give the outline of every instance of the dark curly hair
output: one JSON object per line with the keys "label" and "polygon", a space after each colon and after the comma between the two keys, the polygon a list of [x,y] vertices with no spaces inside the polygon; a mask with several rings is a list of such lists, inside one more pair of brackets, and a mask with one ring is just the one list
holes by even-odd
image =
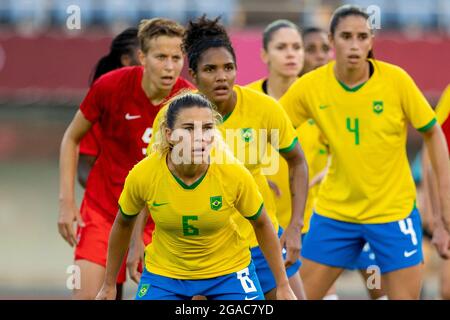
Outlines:
{"label": "dark curly hair", "polygon": [[229,51],[233,58],[235,65],[236,63],[236,56],[228,35],[224,27],[219,22],[220,16],[212,20],[203,15],[203,16],[194,21],[191,20],[188,25],[183,41],[183,49],[187,55],[190,69],[197,72],[198,62],[202,54],[207,50],[211,48],[219,48],[223,47]]}

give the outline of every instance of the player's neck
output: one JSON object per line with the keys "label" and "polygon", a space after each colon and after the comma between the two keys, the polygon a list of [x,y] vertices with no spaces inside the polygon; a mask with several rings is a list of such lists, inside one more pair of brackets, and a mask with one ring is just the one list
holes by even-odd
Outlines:
{"label": "player's neck", "polygon": [[277,74],[273,72],[268,76],[267,81],[267,94],[277,100],[279,100],[285,93],[289,88],[295,81],[297,78],[297,76],[291,77],[287,77]]}
{"label": "player's neck", "polygon": [[345,66],[336,63],[334,67],[334,73],[337,80],[351,88],[361,84],[368,81],[370,73],[369,62],[366,62],[361,68],[353,69],[346,68]]}
{"label": "player's neck", "polygon": [[141,86],[148,99],[149,99],[152,104],[156,106],[162,103],[169,95],[172,89],[168,90],[161,90],[152,85],[150,81],[146,78],[144,73],[144,75],[141,82]]}
{"label": "player's neck", "polygon": [[170,154],[167,157],[167,164],[169,169],[175,176],[186,184],[190,185],[194,183],[201,177],[205,174],[207,170],[209,165],[208,163],[196,164],[175,164],[172,162]]}
{"label": "player's neck", "polygon": [[237,101],[237,96],[235,91],[233,90],[231,95],[229,99],[225,101],[219,103],[215,103],[218,112],[223,116],[230,115],[228,114],[232,113],[236,105]]}

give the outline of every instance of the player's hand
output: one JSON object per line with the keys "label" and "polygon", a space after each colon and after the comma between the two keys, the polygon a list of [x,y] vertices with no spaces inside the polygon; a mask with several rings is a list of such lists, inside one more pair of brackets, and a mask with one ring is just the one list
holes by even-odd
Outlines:
{"label": "player's hand", "polygon": [[116,296],[116,285],[110,286],[103,284],[103,285],[96,297],[95,300],[115,300]]}
{"label": "player's hand", "polygon": [[294,264],[297,260],[299,258],[301,246],[301,236],[300,238],[301,231],[301,227],[294,227],[290,224],[284,231],[280,239],[280,244],[282,249],[285,248],[286,252],[285,267],[287,268]]}
{"label": "player's hand", "polygon": [[284,284],[276,287],[276,296],[277,300],[297,300],[297,298],[293,291],[292,290],[289,284],[289,282],[287,282]]}
{"label": "player's hand", "polygon": [[139,284],[142,275],[139,271],[139,264],[144,265],[144,255],[145,245],[142,239],[137,239],[134,243],[129,249],[127,259],[127,263],[126,263],[128,271],[130,277],[135,283]]}
{"label": "player's hand", "polygon": [[450,235],[448,231],[444,228],[445,227],[441,225],[436,227],[435,228],[433,232],[432,244],[436,247],[437,250],[439,255],[444,259],[449,259],[450,257]]}
{"label": "player's hand", "polygon": [[268,179],[267,179],[269,186],[278,198],[279,197],[281,196],[281,191],[276,183]]}
{"label": "player's hand", "polygon": [[60,210],[58,220],[58,230],[59,232],[66,242],[68,242],[71,247],[76,246],[77,242],[75,229],[72,222],[77,222],[78,226],[84,227],[85,225],[82,219],[79,211],[74,202],[61,201],[60,206]]}

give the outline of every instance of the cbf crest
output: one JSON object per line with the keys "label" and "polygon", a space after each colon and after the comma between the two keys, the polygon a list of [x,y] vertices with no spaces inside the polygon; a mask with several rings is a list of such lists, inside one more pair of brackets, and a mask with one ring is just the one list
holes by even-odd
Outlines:
{"label": "cbf crest", "polygon": [[383,101],[373,101],[373,110],[376,114],[380,114],[382,113],[384,109],[384,105]]}
{"label": "cbf crest", "polygon": [[222,206],[222,196],[213,196],[215,197],[210,197],[210,205],[212,210],[218,211]]}

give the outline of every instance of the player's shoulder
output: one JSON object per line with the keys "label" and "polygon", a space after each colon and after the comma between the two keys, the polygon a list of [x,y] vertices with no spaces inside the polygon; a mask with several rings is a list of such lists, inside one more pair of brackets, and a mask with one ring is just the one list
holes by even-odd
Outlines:
{"label": "player's shoulder", "polygon": [[115,90],[118,87],[122,88],[130,83],[134,84],[142,75],[143,71],[143,66],[131,66],[129,67],[124,67],[113,70],[105,74],[100,77],[94,82],[94,86],[98,87],[107,88]]}
{"label": "player's shoulder", "polygon": [[382,76],[392,78],[390,77],[401,76],[399,77],[405,76],[409,76],[407,72],[401,67],[397,65],[380,60],[376,59],[369,59],[376,71],[378,71]]}
{"label": "player's shoulder", "polygon": [[275,107],[275,108],[279,107],[278,101],[272,97],[262,92],[257,91],[250,88],[241,86],[235,85],[236,90],[241,94],[243,104],[246,105],[256,106],[260,112],[270,112],[270,107]]}
{"label": "player's shoulder", "polygon": [[263,84],[266,79],[264,78],[257,80],[246,85],[245,87],[249,88],[261,93],[264,93],[263,86]]}
{"label": "player's shoulder", "polygon": [[179,76],[176,81],[174,87],[176,91],[182,90],[183,89],[194,90],[195,88],[195,86],[190,82],[184,78],[180,76]]}
{"label": "player's shoulder", "polygon": [[157,176],[160,171],[161,161],[162,163],[162,158],[159,152],[153,152],[137,163],[130,171],[130,175],[140,180],[141,179],[150,181]]}
{"label": "player's shoulder", "polygon": [[222,180],[232,181],[234,183],[242,179],[243,175],[247,175],[251,173],[246,169],[244,164],[234,156],[231,150],[227,145],[216,145],[213,149],[211,153],[212,157],[212,161],[213,171],[220,176]]}

